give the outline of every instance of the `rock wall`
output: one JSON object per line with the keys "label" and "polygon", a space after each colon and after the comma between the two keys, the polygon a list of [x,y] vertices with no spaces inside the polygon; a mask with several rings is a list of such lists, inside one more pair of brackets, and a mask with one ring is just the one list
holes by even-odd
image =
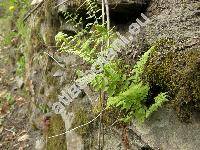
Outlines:
{"label": "rock wall", "polygon": [[[172,97],[171,101],[174,103],[168,105],[154,114],[154,115],[141,126],[133,122],[130,126],[126,127],[111,124],[116,120],[108,117],[108,123],[104,132],[104,150],[114,149],[118,150],[127,149],[135,150],[140,149],[187,150],[197,150],[200,146],[200,127],[199,112],[196,112],[192,115],[194,109],[199,110],[200,87],[199,68],[199,56],[200,51],[199,46],[200,42],[199,35],[199,2],[195,1],[169,0],[171,1],[155,0],[149,1],[136,1],[112,1],[110,5],[111,11],[116,12],[119,14],[123,12],[122,5],[134,5],[137,7],[127,7],[132,12],[138,11],[137,6],[148,7],[141,11],[148,16],[151,21],[147,26],[142,28],[129,51],[139,50],[137,58],[146,50],[148,46],[157,43],[158,52],[152,57],[148,63],[146,73],[143,77],[151,83],[151,87],[157,90],[166,89],[171,89],[170,93]],[[62,31],[58,10],[54,8],[58,4],[50,0],[46,0],[42,6],[29,19],[31,31],[29,48],[27,52],[28,60],[26,80],[26,84],[31,95],[33,113],[31,115],[31,122],[42,132],[44,137],[50,137],[86,123],[93,119],[97,114],[94,106],[98,107],[97,94],[88,87],[84,92],[86,95],[74,100],[72,104],[66,107],[66,114],[61,116],[49,111],[43,114],[39,106],[44,106],[51,109],[52,104],[58,100],[58,96],[63,88],[71,86],[76,78],[75,72],[77,68],[83,69],[88,67],[79,57],[70,54],[56,52],[54,37],[58,31]],[[49,138],[47,144],[47,149],[51,149],[58,150],[62,149],[75,150],[93,150],[98,149],[98,136],[99,120],[96,120],[91,123],[81,128],[60,136]],[[64,8],[75,7],[79,7],[82,1],[74,1],[66,4]],[[187,119],[190,123],[183,123],[177,116],[177,112],[180,116],[183,109],[184,111],[183,120]],[[175,59],[180,56],[177,65],[169,64],[170,67],[164,68],[166,63],[175,63]],[[50,124],[47,127],[42,123],[49,119]],[[166,57],[169,53],[173,55],[168,61]],[[119,3],[119,6],[115,10],[112,6]],[[163,42],[169,38],[173,44],[169,45],[170,42]],[[131,18],[131,14],[124,13],[127,15]],[[186,81],[180,84],[178,83],[182,81]],[[156,84],[160,87],[156,89]],[[186,55],[191,53],[190,57]],[[180,76],[180,80],[176,79]]]}

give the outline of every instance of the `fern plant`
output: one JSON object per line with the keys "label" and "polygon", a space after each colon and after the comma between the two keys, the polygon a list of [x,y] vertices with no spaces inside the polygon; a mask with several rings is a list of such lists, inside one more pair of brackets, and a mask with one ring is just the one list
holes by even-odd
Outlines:
{"label": "fern plant", "polygon": [[144,54],[136,64],[134,67],[133,71],[131,72],[134,73],[135,73],[133,77],[132,78],[134,83],[138,83],[141,82],[141,77],[144,70],[145,65],[149,57],[150,53],[153,53],[151,52],[155,51],[155,46],[152,46],[148,51],[144,53]]}
{"label": "fern plant", "polygon": [[[84,60],[87,62],[92,63],[93,63],[98,54],[99,50],[99,46],[100,47],[102,42],[108,40],[106,39],[111,38],[112,34],[109,34],[109,33],[104,26],[97,24],[98,25],[94,25],[92,29],[88,32],[88,31],[84,29],[73,36],[69,36],[66,34],[59,32],[56,36],[55,38],[57,42],[57,46],[61,47],[60,48],[60,51],[64,51],[70,53],[72,53],[79,56]],[[104,49],[106,49],[106,46],[104,46]]]}
{"label": "fern plant", "polygon": [[[94,24],[100,24],[99,19],[100,21],[102,16],[101,15],[98,17],[97,18],[98,14],[101,12],[101,8],[100,10],[95,0],[86,0],[87,6],[87,13],[85,13],[89,16],[85,19],[89,20],[87,19],[93,19],[94,20]],[[91,23],[87,25],[92,25],[92,23]]]}
{"label": "fern plant", "polygon": [[[98,14],[102,10],[98,8],[97,3],[93,0],[86,0],[87,10],[86,14],[88,14],[86,18],[79,17],[79,14],[68,12],[67,12],[63,15],[67,16],[65,18],[67,21],[67,23],[75,24],[73,25],[77,28],[84,24],[84,21],[88,23],[79,31],[74,35],[70,36],[61,32],[58,33],[55,38],[57,46],[61,48],[59,48],[63,53],[63,51],[77,55],[87,62],[92,63],[93,63],[95,58],[97,58],[98,53],[101,45],[102,43],[103,42],[112,37],[111,31],[106,31],[108,30],[104,27],[105,26],[100,24],[99,20],[102,18]],[[107,49],[105,45],[102,49]]]}
{"label": "fern plant", "polygon": [[142,121],[144,120],[146,107],[145,106],[144,104],[146,99],[148,95],[149,90],[149,86],[148,85],[144,85],[140,82],[141,83],[131,85],[128,90],[119,94],[119,95],[114,97],[110,97],[108,100],[107,106],[109,107],[112,106],[120,108],[121,110],[125,110],[126,114],[125,118],[123,118],[123,121],[128,122],[134,117],[139,120]]}
{"label": "fern plant", "polygon": [[[147,118],[163,104],[167,99],[166,93],[161,93],[156,97],[154,98],[155,102],[148,108],[145,104],[150,90],[148,83],[143,83],[141,77],[144,70],[144,66],[148,59],[150,54],[155,50],[154,46],[144,54],[136,64],[132,70],[131,75],[124,73],[127,68],[130,68],[130,66],[124,66],[120,60],[116,58],[109,62],[103,66],[103,72],[94,76],[96,77],[92,80],[91,85],[98,91],[105,91],[108,95],[108,99],[107,108],[116,107],[123,111],[125,115],[122,119],[125,122],[130,122],[132,118],[136,118],[138,121],[143,122]],[[61,32],[57,34],[55,38],[58,46],[60,47],[60,51],[64,51],[70,53],[80,56],[84,60],[89,63],[94,63],[98,58],[100,51],[100,49],[106,52],[110,48],[105,45],[107,44],[102,45],[102,43],[106,43],[106,41],[114,36],[113,30],[109,31],[97,21],[100,19],[97,14],[100,11],[94,1],[90,0],[86,0],[88,8],[87,11],[88,17],[84,19],[89,21],[88,22],[85,27],[74,35],[70,36]],[[78,14],[74,14],[66,13],[66,19],[77,27],[83,24],[83,18],[78,17]]]}
{"label": "fern plant", "polygon": [[167,93],[166,92],[164,93],[157,94],[159,95],[154,98],[155,99],[155,103],[153,104],[147,109],[146,114],[146,118],[147,118],[155,111],[160,107],[161,107],[164,102],[167,101]]}
{"label": "fern plant", "polygon": [[125,73],[124,75],[122,69],[119,68],[119,65],[120,61],[116,61],[114,62],[110,62],[104,66],[103,71],[101,74],[97,74],[95,78],[91,83],[91,84],[95,89],[97,91],[101,91],[99,90],[106,92],[109,96],[113,96],[120,92],[120,91],[124,91],[122,90],[127,86],[125,86],[128,81],[126,78],[126,77]]}
{"label": "fern plant", "polygon": [[160,107],[161,107],[163,103],[167,101],[167,97],[166,93],[161,93],[156,97],[154,98],[155,102],[156,103],[152,104],[149,108],[146,107],[145,102],[147,99],[150,88],[148,84],[149,83],[143,83],[141,76],[144,70],[145,63],[146,63],[151,52],[155,50],[155,47],[153,47],[147,51],[140,59],[134,67],[133,71],[134,75],[130,78],[132,80],[132,84],[129,87],[125,92],[120,92],[117,96],[111,97],[108,98],[107,108],[114,107],[116,107],[125,112],[125,115],[121,120],[125,122],[129,122],[134,118],[136,118],[139,122],[143,122],[147,118],[155,111]]}

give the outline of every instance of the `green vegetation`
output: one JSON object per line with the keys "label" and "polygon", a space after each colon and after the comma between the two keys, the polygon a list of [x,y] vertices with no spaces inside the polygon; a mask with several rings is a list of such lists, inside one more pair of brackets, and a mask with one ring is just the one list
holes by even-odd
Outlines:
{"label": "green vegetation", "polygon": [[17,67],[16,72],[18,76],[23,76],[23,75],[25,71],[25,57],[23,56],[21,56],[17,62]]}
{"label": "green vegetation", "polygon": [[133,119],[131,118],[135,118],[140,122],[142,122],[147,118],[155,111],[166,101],[167,101],[167,97],[166,93],[160,93],[157,97],[153,98],[155,99],[154,104],[153,102],[149,108],[145,104],[146,100],[147,100],[150,89],[149,85],[148,83],[144,83],[141,78],[144,70],[145,65],[151,52],[155,50],[155,47],[153,47],[147,51],[140,59],[134,67],[133,71],[132,71],[134,75],[131,77],[132,81],[131,85],[129,87],[126,91],[122,92],[120,92],[117,96],[108,98],[108,108],[112,106],[115,107],[119,108],[124,111],[125,111],[125,115],[123,119],[121,119],[125,122],[129,122]]}
{"label": "green vegetation", "polygon": [[167,39],[163,39],[156,42],[156,47],[157,51],[155,51],[148,61],[145,68],[144,75],[143,75],[145,80],[150,83],[150,87],[154,90],[156,86],[162,91],[167,91],[170,97],[171,107],[173,107],[177,110],[179,117],[182,121],[188,121],[190,118],[194,110],[200,110],[200,66],[199,68],[200,63],[199,59],[200,53],[199,49],[185,49],[180,50],[180,49],[174,41]]}
{"label": "green vegetation", "polygon": [[12,97],[11,93],[7,93],[7,96],[6,94],[5,98],[9,105],[15,104],[13,103],[15,102],[13,97]]}
{"label": "green vegetation", "polygon": [[127,89],[130,83],[131,78],[128,78],[125,73],[124,75],[124,70],[122,69],[120,65],[122,65],[120,60],[116,59],[115,61],[110,62],[103,67],[103,72],[99,74],[97,74],[95,78],[91,83],[92,86],[98,91],[102,90],[102,91],[106,92],[109,96],[113,96],[120,92],[121,91],[123,91]]}
{"label": "green vegetation", "polygon": [[[9,29],[4,29],[3,39],[1,47],[2,46],[11,46],[14,51],[13,53],[15,54],[15,58],[14,58],[16,66],[16,74],[21,77],[22,77],[25,71],[25,66],[26,60],[25,55],[25,51],[28,45],[28,37],[30,32],[29,31],[28,27],[24,24],[23,19],[23,18],[29,7],[29,1],[27,0],[19,0],[21,1],[13,0],[8,0],[10,1],[5,0],[0,3],[0,7],[1,5],[3,9],[3,15],[1,19],[6,20],[5,22],[8,22],[7,28]],[[5,32],[5,30],[9,31],[7,32]]]}
{"label": "green vegetation", "polygon": [[[66,110],[74,113],[71,129],[81,126],[75,130],[82,137],[84,145],[89,145],[96,144],[96,135],[98,129],[100,134],[106,128],[111,125],[116,125],[116,127],[121,127],[130,123],[133,119],[141,123],[150,118],[153,113],[163,106],[167,102],[171,102],[169,106],[176,109],[180,117],[184,121],[188,120],[191,116],[193,110],[200,110],[200,53],[199,49],[189,49],[190,45],[183,47],[177,46],[175,42],[171,40],[159,40],[149,49],[143,48],[147,45],[137,46],[142,55],[136,62],[132,61],[127,61],[127,54],[122,54],[105,64],[101,73],[95,75],[95,79],[90,81],[90,86],[100,93],[99,100],[92,109],[87,99],[77,100]],[[104,61],[101,54],[106,55],[110,47],[107,43],[113,40],[116,35],[114,30],[108,30],[105,24],[101,24],[101,11],[96,4],[94,0],[86,0],[85,7],[87,12],[83,14],[83,10],[79,11],[69,10],[64,15],[67,25],[74,25],[75,31],[67,33],[68,30],[63,29],[66,33],[58,32],[62,20],[63,18],[58,19],[57,9],[54,8],[56,2],[52,0],[44,1],[43,5],[34,12],[32,14],[36,20],[31,20],[31,31],[25,24],[23,20],[29,6],[29,0],[4,0],[2,4],[4,7],[4,17],[0,19],[6,20],[7,29],[0,28],[9,32],[0,35],[6,50],[8,50],[8,54],[14,56],[14,63],[16,67],[16,75],[22,77],[27,69],[25,86],[29,86],[28,94],[32,95],[30,108],[32,106],[32,101],[40,112],[34,110],[32,116],[39,112],[42,115],[37,125],[35,120],[33,125],[38,129],[42,128],[43,134],[46,138],[46,149],[67,149],[65,134],[49,139],[47,137],[53,136],[66,132],[65,125],[60,115],[52,115],[50,109],[47,104],[50,104],[56,100],[62,86],[72,84],[71,79],[75,78],[73,70],[74,68],[67,65],[65,69],[61,69],[49,56],[43,53],[46,51],[59,62],[68,64],[73,59],[66,60],[66,58],[54,51],[55,44],[53,39],[55,35],[56,45],[62,53],[69,53],[77,55],[85,61],[85,66],[79,68],[89,68],[94,62]],[[17,104],[10,92],[1,98],[0,103],[1,112],[11,109]],[[97,120],[92,120],[95,114],[99,114],[104,108],[104,103],[106,108]],[[52,75],[57,71],[61,72],[65,71],[62,77],[56,77]],[[123,128],[122,140],[126,140],[126,128]],[[80,70],[76,72],[82,77],[84,70]],[[148,43],[148,38],[144,37],[141,42]],[[124,62],[134,62],[135,64],[127,64]],[[125,53],[131,50],[122,49]],[[106,140],[110,135],[105,135]],[[64,17],[59,13],[60,17]],[[13,50],[12,55],[10,50]],[[27,100],[31,99],[28,96]],[[81,103],[76,105],[76,102]],[[102,66],[95,66],[97,68]]]}
{"label": "green vegetation", "polygon": [[100,10],[96,4],[92,0],[88,0],[86,1],[87,9],[87,17],[83,18],[76,14],[70,12],[66,12],[63,14],[67,17],[64,18],[68,21],[65,23],[69,23],[74,24],[74,27],[77,28],[81,26],[83,27],[74,35],[65,34],[61,32],[60,32],[56,35],[55,39],[57,42],[57,46],[60,47],[60,50],[63,51],[75,54],[79,56],[84,60],[92,64],[97,57],[100,47],[102,47],[102,49],[107,49],[106,46],[103,46],[102,43],[108,40],[112,36],[111,31],[107,31],[107,30],[104,25],[101,25],[100,22],[101,17],[102,16],[98,17],[98,14]]}
{"label": "green vegetation", "polygon": [[[81,125],[85,124],[90,121],[90,118],[88,112],[83,108],[77,108],[74,114],[75,117],[72,124],[72,128],[74,128]],[[85,136],[89,133],[87,132],[92,128],[90,127],[92,126],[88,125],[77,129],[76,132],[81,135],[84,136]]]}
{"label": "green vegetation", "polygon": [[13,108],[13,107],[15,103],[14,97],[13,97],[11,93],[10,94],[9,92],[5,94],[5,96],[0,98],[0,110],[1,110],[3,111],[1,112],[6,111]]}
{"label": "green vegetation", "polygon": [[[59,133],[63,133],[65,130],[65,126],[63,121],[61,117],[62,116],[56,115],[54,116],[52,116],[49,121],[49,126],[46,127],[46,132],[44,129],[44,135],[46,135],[48,137],[56,135]],[[55,148],[59,150],[66,150],[67,148],[66,139],[65,141],[66,137],[67,136],[63,135],[55,138],[52,138],[47,140],[46,148],[49,150],[55,150]]]}
{"label": "green vegetation", "polygon": [[[107,108],[118,108],[119,111],[123,111],[124,116],[122,120],[125,122],[130,122],[135,117],[139,122],[143,122],[147,118],[167,101],[167,97],[166,93],[158,93],[153,99],[150,106],[146,106],[146,102],[149,98],[150,88],[148,82],[143,81],[142,76],[144,71],[145,65],[151,53],[156,52],[156,47],[154,46],[144,54],[133,68],[129,65],[125,65],[120,58],[116,58],[103,66],[103,72],[96,75],[95,80],[91,81],[91,85],[93,86],[96,91],[106,92],[108,96],[107,102],[108,102]],[[104,25],[98,22],[97,12],[99,11],[94,4],[88,8],[89,19],[93,19],[93,22],[87,18],[79,18],[78,14],[74,15],[69,12],[68,11],[66,19],[69,20],[66,22],[73,22],[77,27],[82,25],[84,20],[88,21],[85,27],[81,30],[70,36],[64,33],[60,33],[56,36],[57,46],[59,46],[61,51],[75,54],[79,56],[84,60],[90,64],[95,62],[99,60],[99,56],[100,52],[104,51],[104,52],[108,51],[109,47],[105,46],[108,39],[111,40],[115,34],[111,31],[107,31]],[[130,70],[128,74],[126,70]],[[89,3],[86,4],[89,5]]]}
{"label": "green vegetation", "polygon": [[41,103],[43,104],[38,104],[37,106],[40,111],[45,114],[50,112],[50,109],[48,105],[46,104],[45,104]]}
{"label": "green vegetation", "polygon": [[10,27],[11,29],[11,30],[7,35],[6,33],[4,44],[9,45],[14,37],[21,37],[25,40],[27,37],[28,33],[28,29],[23,22],[23,18],[26,12],[29,7],[29,1],[27,0],[19,0],[21,1],[13,0],[3,0],[0,4],[2,7],[4,11],[3,10],[3,15],[1,19],[3,18],[8,19],[11,23],[11,25],[6,27]]}
{"label": "green vegetation", "polygon": [[61,46],[60,50],[63,51],[75,54],[79,56],[84,60],[87,62],[93,63],[95,59],[96,57],[97,59],[98,46],[99,48],[101,44],[102,46],[102,42],[107,40],[108,39],[110,34],[109,33],[105,28],[104,26],[97,24],[96,24],[89,30],[91,31],[88,31],[85,29],[82,30],[75,35],[73,36],[69,36],[65,34],[60,32],[56,36],[57,45],[59,46],[61,42]]}

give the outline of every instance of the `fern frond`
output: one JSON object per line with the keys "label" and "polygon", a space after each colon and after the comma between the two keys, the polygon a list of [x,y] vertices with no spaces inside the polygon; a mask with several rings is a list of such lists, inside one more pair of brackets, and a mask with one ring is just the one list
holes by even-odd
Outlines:
{"label": "fern frond", "polygon": [[146,114],[146,118],[147,118],[154,112],[158,110],[158,108],[162,106],[164,102],[168,101],[167,97],[167,93],[160,93],[159,95],[154,98],[155,99],[155,103],[151,105],[149,109],[147,110]]}
{"label": "fern frond", "polygon": [[151,47],[147,52],[145,52],[138,62],[136,64],[134,67],[133,71],[131,71],[135,73],[135,74],[133,78],[133,82],[135,83],[139,83],[141,80],[141,76],[144,71],[144,67],[148,59],[151,52],[155,50],[155,46]]}

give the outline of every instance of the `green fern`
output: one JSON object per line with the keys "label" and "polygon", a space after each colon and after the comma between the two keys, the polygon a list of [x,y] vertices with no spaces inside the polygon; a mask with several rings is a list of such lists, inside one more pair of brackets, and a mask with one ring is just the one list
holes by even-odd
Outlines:
{"label": "green fern", "polygon": [[100,51],[100,47],[105,50],[109,48],[105,46],[102,47],[102,43],[113,37],[112,30],[108,31],[107,30],[104,25],[100,25],[99,21],[102,17],[97,15],[102,11],[99,9],[97,4],[96,1],[92,0],[86,0],[87,10],[86,14],[89,16],[85,18],[79,17],[79,14],[68,12],[64,13],[66,21],[66,23],[70,23],[74,24],[75,27],[79,27],[83,24],[84,21],[88,22],[85,27],[84,27],[73,36],[70,36],[61,32],[58,33],[55,38],[56,42],[56,45],[61,48],[58,49],[63,52],[65,52],[72,53],[79,56],[84,60],[89,63],[93,63],[97,56]]}
{"label": "green fern", "polygon": [[[99,49],[103,41],[105,42],[106,40],[112,36],[111,31],[107,31],[104,26],[96,24],[88,33],[88,31],[84,29],[73,36],[68,36],[68,35],[61,32],[58,33],[55,38],[57,45],[58,46],[60,47],[60,51],[64,51],[70,53],[72,53],[79,56],[84,60],[87,62],[92,63],[93,63],[96,58],[97,58],[98,52],[100,52]],[[105,47],[104,45],[104,49],[108,49]]]}
{"label": "green fern", "polygon": [[119,69],[118,63],[121,63],[119,62],[110,62],[104,66],[103,71],[101,74],[96,75],[95,79],[91,82],[91,85],[98,91],[103,90],[101,91],[108,92],[106,93],[110,96],[113,96],[117,94],[125,88],[125,82],[129,82],[126,79],[126,74],[125,76],[120,68]]}
{"label": "green fern", "polygon": [[134,73],[136,74],[133,76],[133,81],[134,83],[138,83],[141,82],[141,77],[144,70],[144,67],[149,57],[150,53],[153,53],[151,52],[155,51],[155,46],[152,46],[148,51],[144,53],[144,54],[136,64],[134,67],[133,72]]}
{"label": "green fern", "polygon": [[134,117],[135,118],[141,122],[143,122],[145,118],[146,106],[145,107],[144,103],[147,98],[149,90],[149,86],[148,85],[144,85],[141,83],[137,83],[139,84],[134,84],[130,86],[130,88],[126,91],[122,93],[115,97],[110,97],[107,104],[108,108],[112,106],[119,108],[124,111],[125,111],[126,116],[122,119],[123,121],[128,122]]}
{"label": "green fern", "polygon": [[155,99],[155,103],[151,105],[149,109],[147,110],[146,114],[146,118],[148,118],[153,112],[158,110],[158,108],[162,106],[164,102],[168,101],[167,98],[167,93],[160,93],[159,95],[154,98]]}
{"label": "green fern", "polygon": [[143,122],[147,118],[155,111],[160,107],[161,107],[164,102],[167,101],[167,97],[166,93],[161,93],[156,97],[155,98],[155,103],[153,104],[148,108],[146,107],[145,102],[147,99],[150,88],[148,84],[149,83],[143,83],[141,78],[142,72],[143,74],[145,64],[147,61],[151,52],[155,50],[154,46],[148,50],[140,59],[136,64],[132,72],[136,73],[130,78],[133,81],[129,88],[124,92],[119,93],[117,96],[108,98],[107,107],[108,108],[112,107],[116,107],[123,111],[125,111],[125,115],[121,120],[127,123],[131,121],[135,117],[139,122]]}
{"label": "green fern", "polygon": [[[87,13],[85,13],[89,16],[85,19],[90,20],[88,19],[93,19],[94,20],[94,24],[100,24],[99,21],[99,19],[100,21],[102,16],[96,17],[99,15],[97,14],[101,12],[101,8],[100,10],[99,8],[96,1],[94,0],[86,0],[87,6]],[[89,23],[88,26],[89,28]]]}
{"label": "green fern", "polygon": [[[147,118],[163,104],[167,99],[166,93],[161,93],[155,98],[155,102],[148,109],[145,104],[148,97],[149,92],[150,88],[148,83],[143,83],[141,76],[144,71],[145,65],[151,53],[156,50],[154,45],[146,52],[144,54],[136,64],[131,72],[132,76],[128,75],[124,73],[127,68],[123,65],[119,59],[115,59],[109,62],[103,66],[103,72],[94,76],[87,77],[83,78],[89,83],[98,91],[105,91],[108,95],[107,108],[116,107],[123,111],[125,115],[121,120],[125,122],[130,122],[135,117],[139,122],[143,122]],[[113,37],[114,33],[106,29],[104,25],[100,25],[98,16],[99,10],[97,4],[92,0],[86,0],[88,6],[87,11],[88,18],[84,18],[89,21],[86,26],[82,30],[77,32],[75,36],[69,36],[66,34],[59,32],[55,38],[58,46],[59,46],[61,51],[72,53],[79,56],[84,60],[89,63],[94,63],[98,58],[100,54],[100,46],[105,53],[109,47],[101,45],[109,39]],[[79,26],[83,23],[83,18],[79,18],[77,14],[66,13],[66,19],[71,22]],[[87,80],[92,78],[93,80],[88,82]]]}

